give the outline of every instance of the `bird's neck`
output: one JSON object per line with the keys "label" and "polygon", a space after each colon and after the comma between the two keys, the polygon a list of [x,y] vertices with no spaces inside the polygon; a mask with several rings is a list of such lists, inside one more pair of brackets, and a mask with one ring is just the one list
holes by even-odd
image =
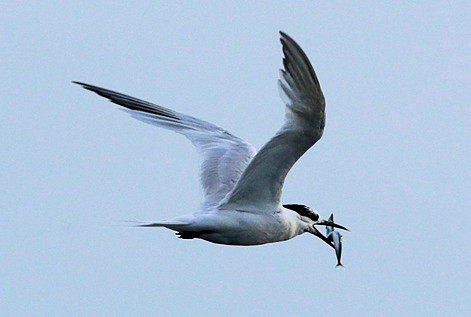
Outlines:
{"label": "bird's neck", "polygon": [[290,228],[291,233],[293,237],[305,232],[307,224],[303,222],[300,218],[299,214],[294,211],[289,209],[283,208],[282,212],[281,212],[283,220],[284,221],[286,226]]}

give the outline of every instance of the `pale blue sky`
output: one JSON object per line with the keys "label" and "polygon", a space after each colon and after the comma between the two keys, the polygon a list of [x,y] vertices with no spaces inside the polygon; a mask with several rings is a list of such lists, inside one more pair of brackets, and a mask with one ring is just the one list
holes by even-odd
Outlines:
{"label": "pale blue sky", "polygon": [[[291,1],[237,2],[84,1],[65,4],[61,1],[5,1],[0,4],[0,95],[2,99],[0,134],[0,243],[0,316],[450,316],[471,316],[470,162],[471,8],[467,1],[380,2],[376,1],[295,2]],[[121,220],[160,220],[196,210],[199,200],[197,156],[187,139],[132,119],[105,100],[70,83],[75,79],[130,94],[220,125],[260,148],[282,124],[284,108],[275,87],[282,56],[277,30],[285,30],[303,47],[317,71],[327,102],[327,124],[323,139],[296,164],[286,180],[283,203],[307,203],[326,217],[333,211],[338,221],[353,230],[344,235],[343,269],[335,269],[335,256],[331,249],[310,234],[286,242],[256,247],[227,247],[196,240],[180,240],[169,230],[128,228]]]}

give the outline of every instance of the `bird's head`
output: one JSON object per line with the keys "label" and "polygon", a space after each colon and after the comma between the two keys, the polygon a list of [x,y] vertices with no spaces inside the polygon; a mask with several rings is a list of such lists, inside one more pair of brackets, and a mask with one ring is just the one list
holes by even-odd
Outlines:
{"label": "bird's head", "polygon": [[350,230],[344,227],[333,222],[333,217],[329,218],[329,220],[325,220],[321,218],[319,214],[314,210],[305,205],[293,204],[282,205],[283,207],[294,211],[299,214],[301,221],[306,224],[306,232],[308,232],[315,235],[328,244],[333,247],[331,241],[326,238],[315,226],[320,225],[338,228],[343,230],[350,231]]}

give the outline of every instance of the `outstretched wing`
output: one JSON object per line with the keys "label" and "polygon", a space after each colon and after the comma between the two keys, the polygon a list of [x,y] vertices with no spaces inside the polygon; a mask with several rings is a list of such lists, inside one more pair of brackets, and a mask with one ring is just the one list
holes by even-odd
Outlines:
{"label": "outstretched wing", "polygon": [[284,69],[280,71],[279,87],[282,98],[286,104],[286,111],[284,124],[276,134],[256,155],[245,170],[233,190],[221,204],[220,209],[233,208],[258,211],[263,210],[273,210],[279,205],[282,188],[286,175],[298,159],[314,144],[321,138],[325,124],[325,100],[319,82],[312,66],[306,55],[297,43],[285,33],[280,32],[284,57],[283,61]]}
{"label": "outstretched wing", "polygon": [[200,174],[200,179],[204,194],[203,207],[209,207],[217,205],[234,187],[240,176],[256,153],[255,147],[217,126],[190,116],[182,114],[166,108],[116,92],[80,82],[73,82],[89,90],[94,92],[125,108],[123,110],[127,112],[133,117],[139,120],[180,133],[189,139],[197,149],[202,158]]}

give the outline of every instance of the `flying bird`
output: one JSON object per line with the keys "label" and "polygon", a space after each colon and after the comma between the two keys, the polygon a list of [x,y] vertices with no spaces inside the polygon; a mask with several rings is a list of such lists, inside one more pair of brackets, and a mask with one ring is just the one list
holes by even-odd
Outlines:
{"label": "flying bird", "polygon": [[180,238],[185,239],[199,238],[214,243],[230,245],[259,245],[287,240],[307,232],[315,235],[334,248],[332,241],[326,238],[315,226],[322,225],[348,230],[342,226],[321,218],[318,212],[304,205],[296,204],[281,204],[282,189],[286,175],[298,159],[322,137],[325,124],[325,100],[318,80],[310,61],[299,45],[287,34],[280,32],[280,37],[284,58],[278,83],[281,97],[285,103],[286,112],[283,125],[275,135],[258,151],[250,144],[222,128],[210,123],[163,107],[158,105],[106,89],[80,82],[74,82],[120,106],[135,119],[180,133],[190,140],[202,158],[200,177],[204,198],[198,211],[169,220],[137,225],[141,227],[164,227],[177,232]]}

